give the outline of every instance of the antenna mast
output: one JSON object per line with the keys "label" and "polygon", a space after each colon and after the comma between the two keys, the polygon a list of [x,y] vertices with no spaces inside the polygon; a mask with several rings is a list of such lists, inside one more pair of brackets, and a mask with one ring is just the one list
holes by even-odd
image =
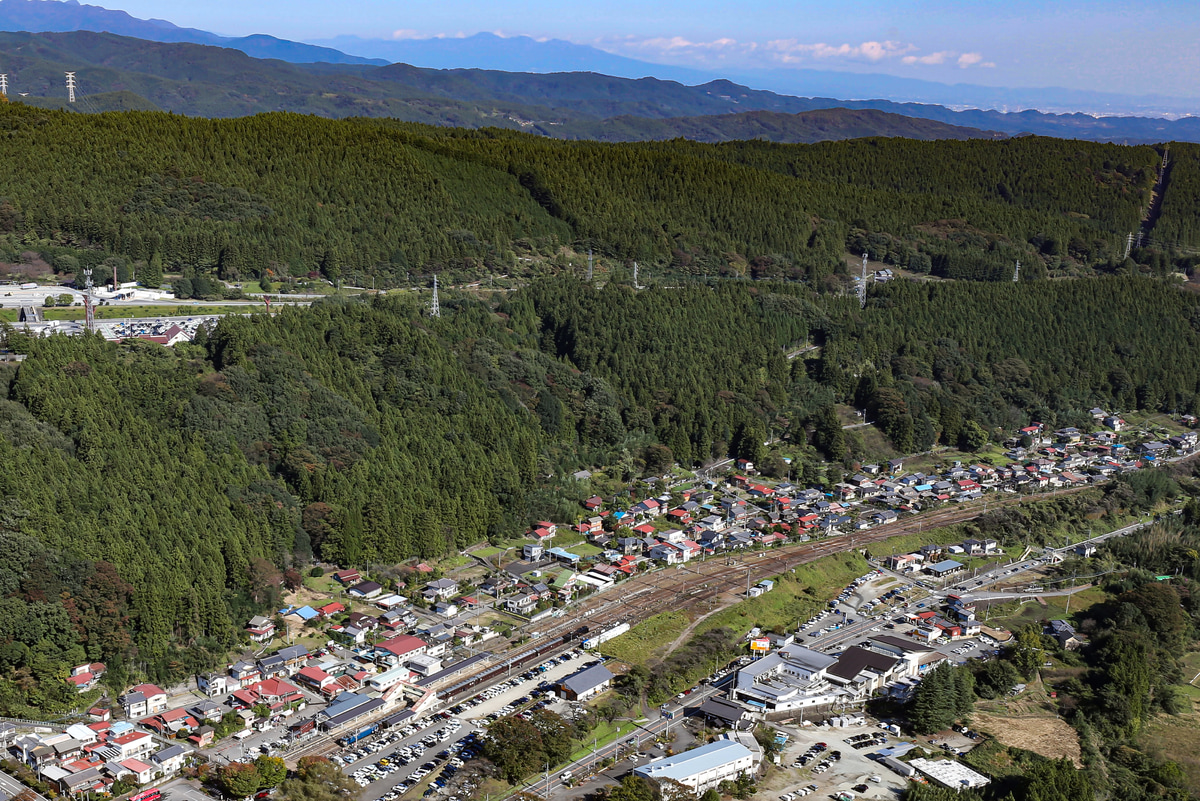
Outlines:
{"label": "antenna mast", "polygon": [[84,298],[86,330],[90,333],[94,333],[95,328],[92,287],[93,289],[92,272],[92,267],[86,267],[83,271],[86,293]]}
{"label": "antenna mast", "polygon": [[433,280],[433,291],[430,309],[431,318],[440,318],[440,310],[438,290],[438,281],[436,273]]}
{"label": "antenna mast", "polygon": [[75,72],[66,72],[66,85],[68,92],[68,102],[72,104],[76,102],[76,97],[75,93],[76,87],[76,83]]}

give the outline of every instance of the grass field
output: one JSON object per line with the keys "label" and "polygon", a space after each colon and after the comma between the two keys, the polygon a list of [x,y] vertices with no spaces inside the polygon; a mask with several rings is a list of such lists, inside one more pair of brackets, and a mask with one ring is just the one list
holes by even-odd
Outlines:
{"label": "grass field", "polygon": [[1076,593],[1070,597],[1070,608],[1068,613],[1067,604],[1067,597],[1044,597],[1045,607],[1033,600],[1020,604],[1006,604],[992,608],[985,621],[989,626],[1007,628],[1014,631],[1026,625],[1038,623],[1044,620],[1064,619],[1074,615],[1105,599],[1105,593],[1100,588],[1090,588]]}
{"label": "grass field", "polygon": [[993,736],[1000,743],[1033,752],[1052,759],[1070,758],[1077,766],[1081,765],[1081,751],[1077,733],[1072,727],[1059,717],[1040,680],[1030,681],[1026,691],[1017,697],[978,702],[973,717],[974,727]]}
{"label": "grass field", "polygon": [[[212,306],[187,305],[151,305],[101,306],[96,309],[96,319],[113,319],[171,317],[188,317],[233,314],[245,314],[264,310],[263,306],[245,305]],[[42,313],[45,320],[76,321],[84,320],[85,310],[81,306],[43,308]],[[12,311],[12,321],[16,321],[17,310],[0,310],[5,313]]]}
{"label": "grass field", "polygon": [[657,661],[665,655],[661,652],[684,631],[691,622],[688,614],[680,610],[674,610],[653,616],[635,626],[628,632],[602,644],[599,649],[601,653],[631,664],[646,664],[651,661]]}
{"label": "grass field", "polygon": [[856,553],[840,553],[825,557],[815,562],[797,567],[794,571],[777,577],[774,589],[756,598],[747,599],[709,617],[696,628],[693,637],[720,627],[729,627],[740,637],[756,625],[764,631],[784,632],[792,629],[819,609],[846,584],[869,569],[864,559]]}
{"label": "grass field", "polygon": [[940,545],[959,544],[965,538],[960,526],[947,526],[949,527],[936,528],[890,538],[884,541],[868,544],[867,551],[873,557],[878,558],[895,554],[902,554],[917,550],[923,545],[933,544]]}
{"label": "grass field", "polygon": [[1141,742],[1146,751],[1157,759],[1170,760],[1178,763],[1188,777],[1188,785],[1194,788],[1200,786],[1200,714],[1193,713],[1176,716],[1159,715],[1145,726],[1141,735]]}

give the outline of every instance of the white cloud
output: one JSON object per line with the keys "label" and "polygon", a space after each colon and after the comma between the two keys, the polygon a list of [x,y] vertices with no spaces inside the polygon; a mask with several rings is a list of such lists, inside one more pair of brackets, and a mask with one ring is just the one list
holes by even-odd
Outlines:
{"label": "white cloud", "polygon": [[766,49],[781,54],[784,61],[793,60],[798,56],[805,55],[820,59],[832,59],[843,58],[865,60],[875,62],[902,55],[917,49],[912,45],[890,40],[884,41],[869,41],[854,45],[847,43],[832,45],[825,43],[803,43],[791,38],[766,42]]}
{"label": "white cloud", "polygon": [[393,31],[391,38],[397,40],[421,38],[418,31],[409,29],[400,29]]}
{"label": "white cloud", "polygon": [[918,64],[927,65],[939,65],[944,63],[947,58],[953,58],[956,54],[952,51],[941,51],[922,56],[917,56],[909,55],[901,59],[902,63],[908,65]]}
{"label": "white cloud", "polygon": [[911,66],[935,66],[956,64],[962,69],[995,67],[995,63],[986,61],[981,53],[947,49],[923,54],[915,44],[894,40],[872,40],[855,43],[808,42],[793,38],[768,40],[764,42],[742,41],[728,37],[699,41],[680,36],[666,36],[643,38],[630,35],[600,38],[593,43],[602,49],[652,60],[658,56],[673,63],[687,63],[703,66],[707,63],[739,63],[746,66],[834,64],[839,63],[880,64],[892,61]]}

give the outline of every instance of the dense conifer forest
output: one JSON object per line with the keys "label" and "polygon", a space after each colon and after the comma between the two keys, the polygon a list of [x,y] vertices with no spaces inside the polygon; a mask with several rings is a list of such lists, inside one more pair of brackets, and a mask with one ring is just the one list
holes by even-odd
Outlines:
{"label": "dense conifer forest", "polygon": [[[11,712],[30,707],[50,712],[73,699],[50,691],[61,666],[93,658],[163,679],[200,668],[235,643],[244,614],[262,607],[279,572],[314,556],[346,565],[393,564],[409,556],[436,557],[480,541],[518,536],[535,518],[572,515],[579,491],[561,478],[582,466],[613,465],[628,478],[731,453],[756,458],[765,440],[783,436],[816,458],[844,459],[826,428],[835,401],[865,407],[901,453],[975,437],[1002,438],[1034,418],[1053,425],[1082,422],[1091,406],[1200,412],[1200,301],[1160,279],[1137,277],[1021,283],[894,284],[874,289],[866,307],[792,283],[713,282],[638,290],[618,280],[598,288],[561,276],[491,300],[447,294],[441,319],[431,319],[413,296],[329,301],[276,314],[229,317],[197,343],[176,348],[8,333],[9,347],[28,354],[21,366],[5,368],[0,468],[7,552],[0,581],[12,612],[0,621],[0,660],[26,680],[0,679],[0,698]],[[806,341],[821,347],[789,362],[784,353]]]}
{"label": "dense conifer forest", "polygon": [[[504,291],[444,291],[440,319],[412,292],[326,300],[272,314],[233,316],[174,349],[88,337],[35,339],[6,328],[5,345],[27,358],[0,368],[0,714],[53,717],[86,702],[62,680],[71,665],[104,660],[114,689],[136,676],[167,682],[209,667],[238,645],[246,617],[271,609],[276,587],[314,559],[367,568],[452,554],[478,541],[510,542],[537,519],[571,520],[586,489],[568,478],[578,468],[601,468],[627,482],[733,455],[760,461],[766,441],[781,440],[799,457],[792,467],[801,483],[834,482],[862,456],[862,440],[843,433],[837,405],[863,410],[898,454],[1006,440],[1034,419],[1053,427],[1091,425],[1090,408],[1200,414],[1200,297],[1169,272],[1191,270],[1200,151],[1174,145],[1165,203],[1152,231],[1142,222],[1161,151],[1041,139],[925,143],[879,139],[811,146],[569,143],[498,131],[459,131],[372,120],[335,121],[279,115],[216,122],[145,113],[82,116],[0,104],[0,131],[12,157],[0,162],[0,261],[39,255],[67,280],[79,267],[113,263],[215,290],[220,280],[371,276],[388,286],[406,273],[520,277]],[[1058,688],[1077,700],[1085,747],[1104,753],[1104,775],[1045,764],[1029,771],[1073,788],[1185,798],[1177,775],[1122,750],[1154,714],[1179,708],[1175,684],[1197,596],[1137,573],[1106,583],[1110,601],[1096,608],[1085,679]],[[1111,547],[1114,564],[1138,548],[1145,567],[1196,579],[1197,507],[1172,526]],[[1103,490],[1103,511],[1152,508],[1156,499],[1196,489],[1195,476],[1147,471]],[[904,271],[896,281],[872,285],[863,308],[849,291],[849,261],[860,253]],[[1034,520],[997,512],[976,522],[981,535],[1007,540]],[[601,278],[584,282],[570,258],[591,248],[608,263]],[[1078,495],[1043,513],[1091,516],[1090,500]],[[1124,257],[1125,234],[1142,226],[1147,245]],[[1031,783],[1013,797],[1035,798]]]}
{"label": "dense conifer forest", "polygon": [[1189,269],[1197,206],[1187,200],[1198,151],[1176,146],[1172,184],[1158,224],[1167,246],[1125,262],[1124,244],[1145,213],[1161,156],[1157,149],[1027,137],[997,142],[872,139],[811,145],[571,142],[493,129],[468,131],[381,120],[329,120],[278,113],[218,122],[143,111],[84,115],[0,104],[0,125],[8,156],[0,166],[0,258],[15,262],[24,251],[37,252],[64,274],[111,257],[188,277],[282,281],[307,278],[375,277],[381,287],[402,284],[405,276],[444,272],[466,278],[563,270],[570,254],[593,249],[611,268],[639,264],[660,274],[800,280],[819,290],[839,290],[848,282],[847,251],[920,274],[989,281],[1010,279],[1018,259],[1025,279],[1119,271]]}

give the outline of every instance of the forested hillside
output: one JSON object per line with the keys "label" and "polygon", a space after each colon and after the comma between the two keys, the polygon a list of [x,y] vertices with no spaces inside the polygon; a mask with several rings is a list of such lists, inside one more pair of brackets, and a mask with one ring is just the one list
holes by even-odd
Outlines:
{"label": "forested hillside", "polygon": [[[161,263],[165,272],[284,281],[320,274],[332,280],[351,272],[395,286],[405,274],[449,271],[463,277],[562,269],[566,250],[590,249],[618,265],[635,260],[661,273],[800,279],[819,289],[842,289],[848,279],[844,254],[865,252],[891,265],[952,278],[1004,280],[1020,258],[1025,278],[1118,269],[1127,232],[1135,227],[1148,200],[1158,154],[1155,150],[1032,138],[1000,142],[918,142],[876,139],[819,145],[564,142],[497,130],[465,131],[383,121],[333,121],[283,114],[214,122],[146,112],[77,115],[12,104],[0,108],[0,125],[10,157],[0,164],[0,259],[16,261],[22,251],[34,250],[64,273],[109,258]],[[1163,225],[1190,226],[1197,207],[1168,206]],[[1195,155],[1180,151],[1178,175]]]}
{"label": "forested hillside", "polygon": [[[795,283],[699,282],[637,290],[626,280],[597,287],[561,276],[489,301],[446,293],[441,319],[429,318],[413,296],[327,302],[278,314],[226,318],[212,335],[174,350],[63,337],[35,340],[10,332],[7,345],[28,355],[18,368],[5,368],[5,398],[0,401],[0,534],[7,544],[0,577],[7,613],[0,625],[0,706],[9,713],[52,712],[73,702],[57,681],[64,666],[92,658],[107,661],[117,682],[132,669],[163,680],[207,665],[236,641],[242,620],[270,603],[282,571],[315,555],[345,565],[370,566],[451,553],[471,543],[517,537],[533,519],[569,519],[580,499],[563,475],[602,464],[628,479],[733,453],[756,459],[767,438],[789,439],[812,466],[821,452],[838,461],[848,454],[824,436],[835,401],[863,407],[900,452],[980,437],[1002,438],[1030,420],[1082,425],[1091,406],[1200,412],[1200,302],[1162,280],[1135,277],[1025,283],[892,284],[874,289],[865,310],[845,296],[822,295]],[[783,353],[807,341],[822,345],[818,356],[788,362]]]}

